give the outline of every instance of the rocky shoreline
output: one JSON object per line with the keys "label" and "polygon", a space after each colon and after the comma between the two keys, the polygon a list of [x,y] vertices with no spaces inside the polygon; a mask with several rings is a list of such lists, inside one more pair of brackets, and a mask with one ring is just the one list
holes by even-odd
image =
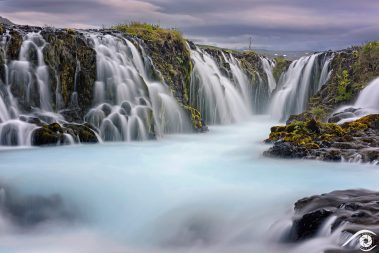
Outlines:
{"label": "rocky shoreline", "polygon": [[275,126],[271,128],[271,132],[269,138],[264,142],[274,144],[269,150],[264,152],[264,155],[269,157],[288,158],[316,159],[326,161],[342,161],[359,162],[379,164],[379,114],[364,117],[358,120],[340,125],[333,123],[323,123],[314,119],[303,121],[296,121],[290,122],[285,126]]}

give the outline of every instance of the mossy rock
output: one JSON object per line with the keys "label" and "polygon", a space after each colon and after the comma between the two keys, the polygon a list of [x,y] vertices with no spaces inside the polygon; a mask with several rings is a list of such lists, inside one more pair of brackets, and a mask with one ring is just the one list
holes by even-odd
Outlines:
{"label": "mossy rock", "polygon": [[7,58],[10,60],[18,60],[19,55],[21,46],[23,41],[22,35],[17,31],[13,29],[11,29],[9,33],[11,36],[11,38],[8,44],[7,51]]}
{"label": "mossy rock", "polygon": [[184,110],[191,116],[191,121],[193,125],[193,128],[197,131],[206,131],[207,129],[207,128],[205,124],[202,119],[201,114],[198,110],[190,106],[183,106]]}
{"label": "mossy rock", "polygon": [[307,149],[316,149],[320,148],[320,144],[324,142],[350,142],[354,141],[354,137],[366,136],[365,131],[372,130],[379,130],[379,114],[372,114],[374,115],[369,115],[352,122],[348,122],[341,125],[333,123],[324,123],[314,119],[309,119],[305,121],[294,121],[284,126],[272,126],[269,138],[265,141],[270,142],[282,141],[291,143],[297,146],[301,146]]}
{"label": "mossy rock", "polygon": [[57,123],[53,123],[49,125],[44,125],[41,127],[36,129],[32,134],[32,145],[37,146],[42,146],[64,144],[65,142],[65,135],[71,135],[75,139],[83,143],[97,143],[98,141],[95,132],[90,125],[86,124],[65,124],[62,126]]}
{"label": "mossy rock", "polygon": [[273,75],[276,81],[278,82],[282,74],[287,70],[291,63],[292,62],[288,60],[284,57],[279,57],[275,58],[275,60],[276,63],[275,66],[273,70]]}

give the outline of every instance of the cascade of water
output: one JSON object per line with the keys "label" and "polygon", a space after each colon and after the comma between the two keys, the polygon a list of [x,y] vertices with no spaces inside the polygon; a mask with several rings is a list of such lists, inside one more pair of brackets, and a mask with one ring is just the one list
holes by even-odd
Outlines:
{"label": "cascade of water", "polygon": [[373,109],[379,111],[379,77],[378,77],[368,84],[368,86],[363,89],[359,95],[358,99],[357,100],[354,105],[354,107],[358,108],[362,108]]}
{"label": "cascade of water", "polygon": [[370,82],[360,93],[356,101],[353,105],[344,106],[336,110],[333,114],[334,116],[338,116],[339,121],[337,122],[340,124],[345,122],[352,121],[361,117],[371,114],[375,114],[379,113],[379,76],[377,78]]}
{"label": "cascade of water", "polygon": [[276,87],[277,84],[273,75],[273,68],[275,67],[275,63],[272,61],[271,61],[264,57],[260,57],[262,63],[263,69],[267,76],[269,90],[269,94],[271,94]]}
{"label": "cascade of water", "polygon": [[159,82],[155,82],[150,79],[147,72],[146,56],[140,47],[141,53],[129,40],[111,35],[91,34],[86,35],[94,42],[94,46],[97,54],[97,80],[95,84],[94,97],[94,101],[95,107],[91,109],[84,119],[92,124],[100,130],[103,140],[110,141],[118,141],[141,140],[148,139],[150,134],[176,133],[190,130],[190,123],[188,118],[182,109],[176,102],[171,93],[165,85]]}
{"label": "cascade of water", "polygon": [[309,56],[305,56],[291,63],[288,69],[282,77],[278,85],[278,89],[274,95],[271,102],[270,109],[271,114],[275,119],[286,120],[289,115],[303,112],[307,105],[309,98],[313,95],[320,89],[322,85],[326,83],[330,74],[330,65],[333,55],[327,54],[319,53]]}
{"label": "cascade of water", "polygon": [[223,52],[222,54],[224,59],[229,65],[232,74],[233,80],[234,83],[239,92],[242,94],[244,102],[249,109],[249,111],[251,111],[252,105],[252,91],[253,93],[252,87],[248,78],[242,69],[239,61],[230,53],[229,53],[227,57]]}
{"label": "cascade of water", "polygon": [[[46,42],[43,38],[40,33],[35,33],[33,32],[26,35],[20,49],[19,60],[12,63],[11,70],[12,85],[17,85],[19,89],[27,94],[26,97],[29,104],[33,102],[33,94],[39,98],[39,103],[38,107],[42,110],[47,111],[52,111],[50,91],[49,77],[48,68],[44,61],[43,50],[46,45]],[[34,87],[33,81],[35,81],[36,87]]]}
{"label": "cascade of water", "polygon": [[[245,78],[240,70],[237,71],[238,66],[232,58],[228,61],[231,66],[231,69],[235,80],[231,80],[223,74],[213,58],[203,50],[196,48],[195,50],[191,50],[191,57],[194,63],[194,69],[191,77],[190,94],[190,103],[200,110],[205,121],[210,124],[225,124],[243,120],[247,118],[251,110],[246,100],[251,100],[248,97],[248,92],[243,95],[244,90],[248,90],[247,83],[242,80]],[[244,100],[244,95],[246,96]]]}

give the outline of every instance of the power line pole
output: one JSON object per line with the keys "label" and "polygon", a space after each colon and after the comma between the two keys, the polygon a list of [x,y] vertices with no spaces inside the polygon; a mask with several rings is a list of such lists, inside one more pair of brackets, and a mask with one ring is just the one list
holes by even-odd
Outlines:
{"label": "power line pole", "polygon": [[249,41],[249,50],[251,51],[252,50],[252,46],[253,40],[252,36],[250,36]]}

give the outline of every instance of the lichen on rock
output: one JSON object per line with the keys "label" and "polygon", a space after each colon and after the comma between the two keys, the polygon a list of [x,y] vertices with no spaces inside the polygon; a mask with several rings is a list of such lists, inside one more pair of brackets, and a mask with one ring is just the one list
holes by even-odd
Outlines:
{"label": "lichen on rock", "polygon": [[333,123],[324,123],[315,119],[311,119],[304,121],[293,121],[285,126],[272,126],[270,135],[266,142],[275,144],[263,154],[267,156],[290,158],[296,158],[317,159],[333,161],[348,160],[354,160],[379,164],[379,114],[374,114],[363,117],[355,121],[345,123],[341,125]]}

